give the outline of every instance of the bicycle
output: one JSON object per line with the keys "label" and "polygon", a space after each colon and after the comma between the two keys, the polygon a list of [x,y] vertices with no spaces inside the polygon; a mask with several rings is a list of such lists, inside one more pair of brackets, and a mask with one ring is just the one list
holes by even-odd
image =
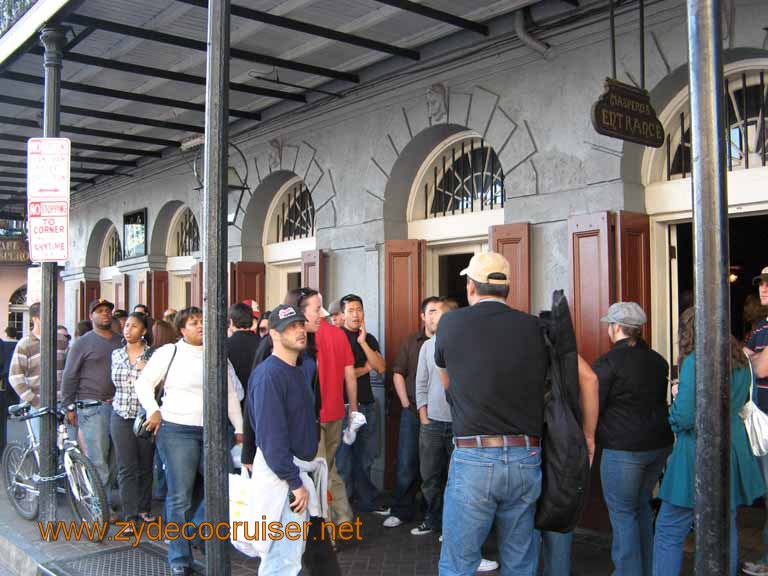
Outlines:
{"label": "bicycle", "polygon": [[[18,514],[28,520],[34,520],[38,516],[39,500],[39,484],[44,481],[57,481],[57,493],[68,493],[70,505],[76,518],[90,524],[97,522],[107,522],[109,513],[105,490],[95,466],[80,450],[77,441],[70,439],[66,423],[66,414],[78,408],[99,406],[101,401],[78,401],[64,408],[60,406],[53,411],[49,406],[35,411],[28,402],[10,406],[8,411],[10,418],[26,422],[27,432],[27,444],[15,441],[8,443],[2,456],[2,481],[8,497]],[[58,463],[55,477],[42,478],[39,473],[40,462],[39,445],[32,426],[31,420],[53,412],[57,418],[57,435]]]}

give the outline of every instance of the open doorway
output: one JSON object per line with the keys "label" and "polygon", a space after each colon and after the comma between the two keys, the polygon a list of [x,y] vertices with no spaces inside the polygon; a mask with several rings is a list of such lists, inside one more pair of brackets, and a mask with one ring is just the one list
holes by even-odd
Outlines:
{"label": "open doorway", "polygon": [[[730,293],[731,323],[731,331],[734,336],[742,341],[751,331],[751,324],[755,319],[764,318],[768,311],[759,307],[759,300],[755,302],[756,290],[751,281],[768,263],[763,247],[768,225],[768,214],[750,216],[731,217],[729,221]],[[677,316],[693,304],[694,283],[693,277],[694,265],[692,223],[687,222],[675,225],[671,235],[675,244],[676,260],[675,270],[677,281],[671,296],[676,299]],[[673,361],[679,361],[676,355]]]}
{"label": "open doorway", "polygon": [[461,307],[468,306],[466,290],[466,277],[460,276],[460,272],[468,266],[474,253],[462,253],[439,256],[439,295],[442,297],[447,297],[455,299]]}

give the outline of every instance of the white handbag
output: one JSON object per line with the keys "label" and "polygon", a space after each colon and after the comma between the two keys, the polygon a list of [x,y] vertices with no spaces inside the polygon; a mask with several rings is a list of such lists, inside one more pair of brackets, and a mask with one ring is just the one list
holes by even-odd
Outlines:
{"label": "white handbag", "polygon": [[740,410],[739,415],[743,420],[752,451],[754,455],[760,457],[768,454],[768,415],[761,411],[753,401],[754,374],[752,367],[751,360],[747,354],[750,371],[750,378],[749,399]]}

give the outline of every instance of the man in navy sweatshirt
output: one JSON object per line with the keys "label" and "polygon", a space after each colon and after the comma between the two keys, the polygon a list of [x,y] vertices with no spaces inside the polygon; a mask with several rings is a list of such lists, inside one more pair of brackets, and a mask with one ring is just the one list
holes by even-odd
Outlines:
{"label": "man in navy sweatshirt", "polygon": [[[313,394],[301,369],[296,366],[298,356],[306,348],[307,340],[305,325],[306,319],[298,309],[289,305],[280,305],[272,311],[269,318],[270,334],[274,346],[272,355],[258,365],[249,378],[248,407],[257,447],[267,466],[279,479],[287,482],[289,491],[280,520],[283,528],[293,521],[303,526],[309,501],[309,494],[301,482],[299,469],[293,461],[293,457],[308,461],[314,459],[318,445],[318,439]],[[258,576],[296,576],[301,570],[301,560],[306,542],[301,538],[294,540],[284,538],[273,541],[266,555],[262,557]]]}

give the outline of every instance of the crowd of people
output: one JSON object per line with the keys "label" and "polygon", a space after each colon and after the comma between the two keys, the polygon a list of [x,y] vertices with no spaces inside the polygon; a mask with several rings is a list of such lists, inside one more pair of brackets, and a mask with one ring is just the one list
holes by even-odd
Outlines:
{"label": "crowd of people", "polygon": [[[465,271],[468,307],[450,298],[432,296],[421,302],[421,329],[404,340],[391,366],[387,366],[377,338],[366,329],[364,299],[349,293],[325,309],[321,293],[308,287],[289,291],[281,305],[263,314],[253,300],[233,304],[228,311],[228,410],[231,446],[255,480],[279,491],[273,519],[284,523],[325,518],[335,523],[350,522],[360,512],[383,516],[383,526],[393,530],[409,522],[412,537],[441,534],[440,576],[464,576],[498,568],[498,563],[481,557],[485,541],[495,531],[502,574],[536,574],[540,566],[546,576],[570,575],[572,534],[536,530],[535,513],[542,486],[542,437],[551,361],[541,320],[507,305],[510,276],[508,261],[497,253],[476,254]],[[57,333],[57,382],[61,404],[98,399],[102,404],[69,413],[69,421],[106,487],[118,486],[119,507],[108,489],[113,521],[153,522],[152,496],[165,496],[162,515],[166,522],[199,524],[206,514],[203,496],[203,312],[197,307],[167,311],[156,320],[142,304],[129,313],[101,298],[89,304],[89,321],[79,323],[73,340],[62,325]],[[613,347],[590,366],[581,356],[571,395],[590,461],[600,447],[602,490],[613,530],[612,558],[616,575],[674,576],[681,572],[685,541],[693,525],[694,492],[695,410],[694,308],[685,309],[679,320],[679,381],[669,381],[669,363],[642,339],[646,314],[636,302],[617,302],[602,317]],[[768,457],[754,457],[739,411],[751,396],[762,409],[768,409],[768,267],[754,279],[763,316],[756,319],[746,342],[731,342],[731,576],[738,571],[736,508],[750,504],[767,493]],[[372,474],[381,406],[377,406],[371,380],[391,372],[394,398],[401,405],[394,490],[390,505],[384,505]],[[259,575],[299,575],[303,564],[314,574],[339,574],[334,555],[341,543],[284,539],[270,543],[260,562]],[[32,330],[12,348],[0,345],[0,367],[19,399],[40,407],[40,307],[31,305]],[[168,559],[173,575],[191,574],[194,541],[179,538],[169,542]],[[743,564],[747,575],[768,575],[768,556],[762,562]],[[327,508],[319,504],[314,483],[327,487],[330,496]],[[656,489],[661,503],[656,520],[652,503]],[[137,417],[144,414],[144,430],[136,430]],[[763,535],[768,555],[768,521]]]}

